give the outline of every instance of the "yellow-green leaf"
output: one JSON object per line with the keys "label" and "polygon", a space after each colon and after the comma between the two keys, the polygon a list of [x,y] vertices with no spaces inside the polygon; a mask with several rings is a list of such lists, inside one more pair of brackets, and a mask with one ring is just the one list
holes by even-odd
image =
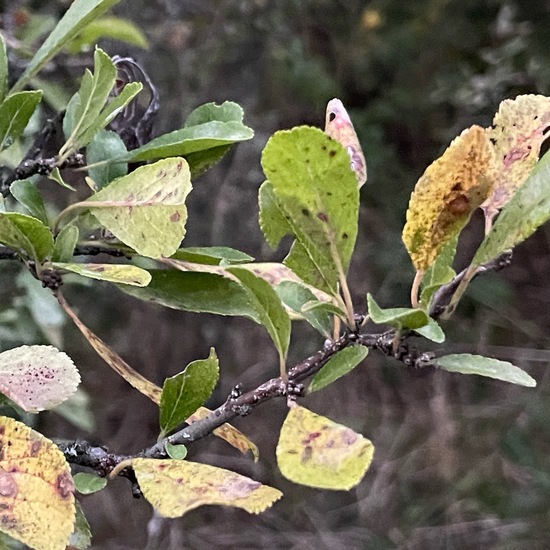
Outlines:
{"label": "yellow-green leaf", "polygon": [[54,269],[68,271],[82,276],[88,278],[110,282],[141,287],[147,286],[151,280],[151,275],[147,271],[136,266],[120,264],[71,263],[53,262]]}
{"label": "yellow-green leaf", "polygon": [[187,162],[182,158],[175,157],[162,160],[152,164],[140,167],[130,174],[114,181],[91,197],[84,203],[99,222],[119,239],[142,255],[154,258],[172,255],[178,248],[185,234],[185,225],[187,218],[185,200],[192,187]]}
{"label": "yellow-green leaf", "polygon": [[472,212],[484,201],[492,185],[494,176],[494,157],[493,147],[485,130],[478,126],[471,126],[452,142],[443,155],[429,166],[418,181],[411,197],[407,214],[407,221],[403,231],[403,239],[415,268],[420,271],[424,271],[434,262],[443,246],[457,235],[468,221]]}
{"label": "yellow-green leaf", "polygon": [[345,426],[296,405],[291,408],[282,427],[277,448],[277,462],[282,474],[288,479],[299,484],[326,489],[349,490],[359,483],[370,465],[374,451],[374,446],[369,440]]}
{"label": "yellow-green leaf", "polygon": [[62,453],[51,441],[22,423],[10,418],[0,417],[0,441],[2,452],[0,463],[0,530],[36,550],[64,550],[72,533],[75,519],[75,511],[74,486],[69,467]]}
{"label": "yellow-green leaf", "polygon": [[178,460],[159,460],[138,458],[133,460],[132,464],[140,487],[145,497],[160,515],[167,517],[179,517],[191,510],[203,505],[221,505],[237,507],[256,514],[264,511],[283,495],[278,490],[231,471],[204,464]]}

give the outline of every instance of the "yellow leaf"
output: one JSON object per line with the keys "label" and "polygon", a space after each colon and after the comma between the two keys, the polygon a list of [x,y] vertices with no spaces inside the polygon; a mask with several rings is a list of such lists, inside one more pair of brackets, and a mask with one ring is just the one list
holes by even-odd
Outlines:
{"label": "yellow leaf", "polygon": [[350,167],[355,173],[360,188],[367,180],[367,168],[364,155],[352,122],[342,102],[338,99],[334,97],[327,105],[326,111],[325,132],[328,136],[337,141],[346,149],[350,158]]}
{"label": "yellow leaf", "polygon": [[0,417],[0,530],[36,550],[64,550],[73,529],[75,513],[74,487],[69,467],[61,451],[49,440],[20,422],[10,418]]}
{"label": "yellow leaf", "polygon": [[[251,452],[254,458],[254,461],[257,462],[259,457],[259,451],[257,446],[240,431],[230,424],[226,423],[212,431],[214,435],[222,439],[242,453]],[[212,411],[205,407],[200,406],[198,410],[189,417],[186,421],[189,424],[206,417],[212,413]]]}
{"label": "yellow leaf", "polygon": [[488,132],[495,145],[497,164],[497,176],[489,196],[482,206],[486,213],[487,217],[491,218],[511,199],[515,192],[526,180],[537,161],[540,153],[541,145],[548,136],[548,130],[550,123],[550,98],[540,95],[520,95],[513,100],[509,99],[502,101],[493,121],[494,126]]}
{"label": "yellow leaf", "polygon": [[418,181],[412,194],[407,213],[407,218],[402,237],[415,268],[420,271],[426,270],[435,260],[443,246],[460,232],[469,219],[472,212],[485,200],[494,180],[494,154],[493,147],[484,128],[475,125],[462,132],[450,145],[441,157],[432,163]]}
{"label": "yellow leaf", "polygon": [[159,460],[138,458],[133,460],[132,464],[140,487],[145,497],[152,505],[158,513],[166,517],[179,517],[191,510],[203,505],[221,505],[239,507],[250,513],[260,513],[267,509],[283,495],[280,491],[233,472],[209,465],[177,460]]}
{"label": "yellow leaf", "polygon": [[282,427],[277,448],[277,461],[282,474],[291,481],[304,485],[326,489],[349,490],[359,483],[370,465],[375,448],[370,441],[347,427],[339,424],[299,406],[292,406]]}

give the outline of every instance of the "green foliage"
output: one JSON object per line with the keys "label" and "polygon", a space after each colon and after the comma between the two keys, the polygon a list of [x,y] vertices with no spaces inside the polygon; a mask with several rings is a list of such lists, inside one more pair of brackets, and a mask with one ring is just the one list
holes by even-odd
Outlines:
{"label": "green foliage", "polygon": [[291,233],[296,239],[285,263],[307,283],[336,296],[338,283],[347,270],[356,239],[359,197],[356,177],[349,165],[349,156],[341,145],[316,128],[301,127],[288,131],[277,132],[268,142],[262,155],[262,166],[268,179],[260,190],[260,221],[262,230],[270,245],[275,246],[285,234]]}
{"label": "green foliage", "polygon": [[330,358],[329,360],[313,378],[308,388],[309,393],[318,391],[329,385],[350,372],[366,358],[369,350],[363,346],[350,346],[340,351]]}
{"label": "green foliage", "polygon": [[450,372],[456,372],[464,374],[475,374],[529,387],[536,387],[536,381],[530,376],[522,370],[508,362],[477,355],[465,354],[454,354],[437,358],[434,363],[441,368]]}
{"label": "green foliage", "polygon": [[256,310],[249,301],[247,291],[238,282],[214,273],[202,272],[188,272],[172,270],[148,270],[152,277],[149,285],[143,288],[124,286],[118,287],[125,292],[140,299],[156,303],[170,308],[193,312],[211,313],[221,315],[234,315],[246,317],[260,324],[260,319]]}
{"label": "green foliage", "polygon": [[[243,124],[243,112],[240,106],[232,102],[224,102],[220,107],[212,103],[201,106],[191,113],[181,129],[161,136],[130,152],[120,160],[135,162],[175,156],[186,156],[194,155],[189,161],[192,171],[198,166],[210,165],[220,159],[227,151],[230,144],[250,139],[254,136],[252,130]],[[200,152],[208,155],[207,160],[202,156],[198,156]]]}
{"label": "green foliage", "polygon": [[[133,468],[143,492],[161,515],[179,516],[203,503],[239,506],[250,512],[261,512],[280,497],[280,492],[228,471],[186,461],[185,428],[166,438],[187,420],[193,430],[203,425],[242,451],[256,448],[243,433],[215,419],[248,414],[259,401],[286,394],[291,409],[281,429],[277,455],[282,475],[297,483],[329,489],[349,489],[359,483],[371,463],[374,445],[357,432],[298,406],[301,384],[311,378],[308,392],[321,391],[359,365],[373,348],[419,368],[429,364],[451,372],[488,377],[532,388],[537,382],[512,363],[474,355],[447,355],[434,360],[412,348],[404,358],[412,332],[439,345],[446,337],[436,320],[441,315],[435,305],[450,315],[478,269],[528,237],[550,217],[548,155],[539,161],[527,182],[512,181],[513,196],[479,248],[465,275],[457,278],[453,266],[459,232],[494,183],[494,145],[480,125],[454,143],[462,156],[437,159],[426,172],[407,216],[412,242],[420,225],[427,250],[413,262],[419,269],[416,291],[421,284],[420,307],[381,309],[368,293],[368,318],[352,304],[353,287],[347,277],[358,234],[359,190],[347,149],[317,128],[302,126],[276,132],[267,142],[260,161],[267,179],[259,189],[260,224],[267,243],[274,247],[288,234],[293,241],[284,263],[255,263],[249,254],[224,246],[180,247],[186,233],[188,196],[195,176],[218,162],[235,144],[253,138],[253,130],[244,124],[244,110],[234,102],[208,103],[193,110],[182,127],[128,150],[115,117],[140,105],[142,82],[129,82],[120,90],[117,68],[107,53],[96,47],[93,56],[93,71],[85,70],[78,91],[68,100],[35,76],[63,48],[70,52],[85,50],[102,36],[146,47],[146,39],[138,28],[117,18],[101,17],[117,1],[75,1],[37,52],[10,93],[7,89],[8,61],[3,37],[0,46],[0,144],[8,168],[20,161],[29,145],[25,131],[32,116],[30,133],[38,134],[43,112],[37,108],[43,96],[57,97],[57,107],[66,110],[63,120],[65,143],[35,171],[64,186],[55,190],[68,205],[52,224],[36,177],[12,182],[8,192],[30,215],[19,213],[10,199],[0,204],[0,242],[8,259],[18,255],[29,279],[19,284],[26,297],[21,301],[40,327],[41,287],[35,278],[57,298],[49,312],[59,316],[60,304],[98,354],[122,377],[159,407],[160,440],[123,467]],[[136,371],[79,319],[89,314],[71,309],[59,286],[77,279],[72,273],[93,281],[111,282],[128,295],[176,310],[245,317],[265,327],[279,354],[280,379],[274,378],[243,396],[238,386],[215,413],[201,407],[212,393],[220,375],[218,359],[212,348],[208,359],[192,361],[182,372],[164,380],[162,389]],[[4,353],[0,390],[29,412],[55,407],[70,381],[59,388],[26,379],[44,364],[23,347]],[[332,76],[320,59],[306,62],[304,45],[298,42],[282,58],[305,73],[286,82],[309,81],[309,98],[324,96],[312,88],[332,89]],[[293,318],[308,321],[326,340],[314,354],[287,370]],[[36,548],[89,547],[90,531],[78,507],[74,534],[50,546],[50,540],[23,540]],[[372,50],[379,48],[371,27],[380,8],[361,8],[361,12],[347,14],[361,27],[354,40],[370,35]],[[385,172],[365,193],[370,194],[368,208],[377,207],[377,188],[398,171],[390,153],[368,173]],[[40,333],[12,327],[10,318],[0,308],[0,342],[11,341],[13,334],[33,340]],[[361,63],[352,41],[346,50],[339,49],[335,69],[352,74]],[[105,487],[105,478],[78,473],[74,478],[76,489],[85,495]],[[393,327],[394,331],[368,333],[362,320]],[[394,118],[403,116],[412,129],[410,113],[402,113],[399,97],[393,97]],[[379,112],[369,147],[377,147],[377,129],[390,114]],[[85,158],[88,166],[69,174],[71,157]],[[522,142],[525,136],[502,120],[503,132]],[[43,402],[27,404],[27,391],[47,394]],[[34,162],[35,150],[12,175],[15,179]],[[542,144],[546,124],[536,116],[537,138]],[[401,217],[399,189],[392,204],[393,216]],[[391,240],[382,219],[374,216],[371,223],[381,223],[380,233]],[[62,321],[56,320],[54,332],[45,335],[60,338]],[[25,451],[35,440],[32,434],[21,442]],[[66,524],[74,523],[72,507],[63,517]],[[26,503],[28,487],[23,484],[17,488]],[[418,111],[426,110],[426,99],[418,96]],[[374,261],[364,268],[372,272],[383,267]],[[43,510],[38,498],[33,527]],[[472,176],[466,195],[463,175]],[[10,504],[1,493],[0,504],[8,510]],[[515,116],[534,122],[521,109]],[[76,202],[73,190],[86,197]],[[448,302],[439,304],[441,289]],[[84,261],[78,260],[83,251],[90,252]],[[402,40],[412,40],[409,28]],[[511,159],[498,154],[500,164]],[[41,471],[52,472],[46,462]],[[79,374],[71,370],[75,384]]]}
{"label": "green foliage", "polygon": [[56,55],[71,39],[75,37],[91,22],[120,1],[121,0],[75,0],[71,5],[61,20],[45,41],[29,63],[23,74],[12,89],[12,92],[22,89],[28,83],[32,77],[42,69],[46,63]]}
{"label": "green foliage", "polygon": [[101,490],[106,487],[107,483],[107,479],[100,477],[96,475],[90,474],[84,472],[80,472],[72,476],[75,484],[75,488],[79,493],[84,494],[92,494],[97,492]]}
{"label": "green foliage", "polygon": [[23,91],[25,92],[14,93],[5,98],[0,105],[0,151],[10,147],[14,142],[23,132],[42,97],[42,91]]}
{"label": "green foliage", "polygon": [[10,187],[10,192],[15,199],[23,206],[26,208],[30,215],[39,220],[45,225],[49,224],[48,216],[46,210],[42,196],[36,187],[35,183],[29,179],[15,181]]}
{"label": "green foliage", "polygon": [[165,380],[163,386],[160,404],[160,423],[161,433],[160,438],[164,437],[180,425],[209,398],[217,383],[219,376],[219,362],[213,347],[207,359],[193,361],[180,373]]}
{"label": "green foliage", "polygon": [[533,232],[550,218],[550,196],[548,192],[548,180],[550,176],[550,154],[546,153],[533,170],[527,181],[523,184],[505,207],[489,233],[478,249],[473,260],[473,265],[478,266],[495,258],[505,251],[511,249],[516,245],[528,238]]}

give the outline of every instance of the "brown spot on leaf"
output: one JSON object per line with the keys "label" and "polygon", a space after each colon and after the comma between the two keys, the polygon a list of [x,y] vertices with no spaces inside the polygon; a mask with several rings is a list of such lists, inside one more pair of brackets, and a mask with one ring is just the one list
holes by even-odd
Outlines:
{"label": "brown spot on leaf", "polygon": [[313,449],[312,447],[308,445],[304,449],[302,453],[301,460],[302,463],[305,463],[312,459]]}
{"label": "brown spot on leaf", "polygon": [[175,223],[180,221],[181,217],[181,215],[179,211],[175,211],[170,217],[170,221]]}
{"label": "brown spot on leaf", "polygon": [[42,441],[39,439],[33,439],[30,446],[30,456],[33,457],[37,456],[42,446]]}
{"label": "brown spot on leaf", "polygon": [[56,489],[61,498],[66,498],[70,496],[74,491],[74,485],[73,480],[70,474],[66,472],[64,472],[57,477]]}
{"label": "brown spot on leaf", "polygon": [[336,155],[336,151],[334,150],[330,150],[329,153],[329,157],[331,158],[335,156]]}
{"label": "brown spot on leaf", "polygon": [[13,475],[4,471],[0,475],[0,496],[4,497],[15,498],[18,492],[18,487]]}
{"label": "brown spot on leaf", "polygon": [[470,212],[470,201],[468,197],[464,195],[459,195],[448,204],[448,209],[451,214],[457,217],[462,216]]}
{"label": "brown spot on leaf", "polygon": [[317,215],[318,219],[319,219],[323,222],[326,223],[328,222],[328,218],[327,214],[323,212],[319,212]]}
{"label": "brown spot on leaf", "polygon": [[303,207],[302,211],[301,211],[304,216],[309,217],[310,215],[310,213],[308,209],[304,208]]}

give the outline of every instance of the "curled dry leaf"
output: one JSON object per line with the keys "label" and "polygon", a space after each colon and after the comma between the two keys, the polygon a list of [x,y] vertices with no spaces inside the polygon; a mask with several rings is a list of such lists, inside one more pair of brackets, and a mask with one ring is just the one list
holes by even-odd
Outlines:
{"label": "curled dry leaf", "polygon": [[36,550],[64,550],[72,533],[75,519],[75,511],[74,486],[69,467],[61,451],[49,440],[22,423],[10,418],[0,417],[0,530]]}
{"label": "curled dry leaf", "polygon": [[282,493],[278,490],[231,471],[209,465],[177,460],[159,460],[138,458],[131,461],[138,481],[145,497],[152,505],[158,513],[166,517],[179,517],[191,510],[203,505],[221,505],[239,507],[250,513],[259,513],[270,507],[274,502],[281,498]]}
{"label": "curled dry leaf", "polygon": [[[213,434],[226,442],[244,454],[249,451],[252,453],[255,462],[257,462],[259,457],[259,451],[257,446],[240,431],[229,423],[225,423],[213,431]],[[189,424],[205,418],[213,412],[205,407],[200,407],[185,421]]]}
{"label": "curled dry leaf", "polygon": [[334,97],[327,105],[326,112],[325,133],[343,145],[350,157],[350,167],[355,173],[360,187],[367,181],[367,169],[365,157],[352,122],[342,102],[338,99]]}
{"label": "curled dry leaf", "polygon": [[505,100],[501,103],[493,121],[494,125],[489,131],[489,136],[494,144],[496,155],[496,178],[489,196],[482,206],[488,219],[492,219],[503,206],[508,202],[515,192],[525,181],[538,160],[542,144],[549,134],[550,118],[550,98],[540,95],[521,95],[512,100]]}
{"label": "curled dry leaf", "polygon": [[407,219],[403,232],[403,239],[415,268],[419,271],[424,271],[434,262],[443,246],[460,232],[469,219],[472,212],[485,200],[494,180],[494,157],[493,147],[484,129],[475,125],[462,132],[450,145],[441,157],[432,163],[418,181],[412,194],[407,213]]}
{"label": "curled dry leaf", "polygon": [[80,381],[80,376],[72,360],[64,353],[51,346],[35,345],[33,346],[23,346],[0,353],[0,391],[24,410],[28,412],[36,412],[53,408],[64,401],[75,392]]}

